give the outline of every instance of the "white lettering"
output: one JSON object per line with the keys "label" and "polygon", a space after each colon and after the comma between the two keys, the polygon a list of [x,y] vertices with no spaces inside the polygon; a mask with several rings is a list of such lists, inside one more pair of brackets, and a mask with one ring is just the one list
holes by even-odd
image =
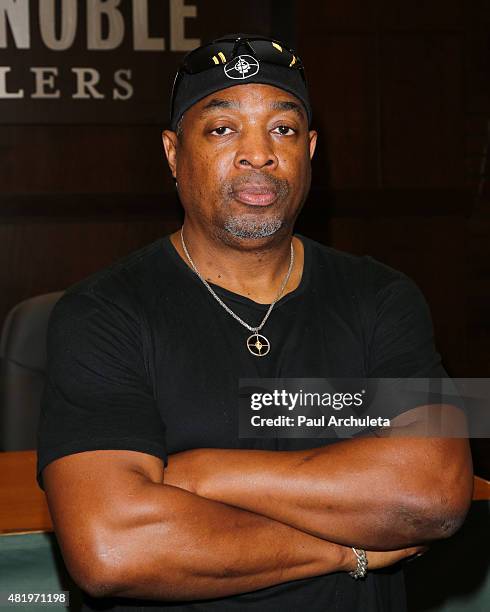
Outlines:
{"label": "white lettering", "polygon": [[185,5],[183,0],[170,0],[170,20],[171,42],[171,51],[188,51],[200,46],[201,42],[200,39],[192,38],[185,38],[185,18],[195,18],[197,15],[197,7],[194,5]]}
{"label": "white lettering", "polygon": [[268,393],[264,393],[262,396],[262,405],[265,406],[271,406],[273,401],[273,397],[272,395]]}
{"label": "white lettering", "polygon": [[133,16],[133,26],[134,50],[152,51],[161,51],[165,50],[165,42],[164,38],[152,37],[149,36],[148,9],[148,0],[133,0],[132,4]]}
{"label": "white lettering", "polygon": [[92,98],[101,99],[105,97],[104,95],[97,91],[95,87],[100,79],[100,75],[97,70],[90,68],[71,68],[72,72],[77,76],[77,92],[71,98],[78,99],[88,99]]}
{"label": "white lettering", "polygon": [[[29,69],[35,76],[35,91],[31,96],[31,98],[60,98],[61,94],[59,89],[55,89],[55,79],[58,75],[58,68],[54,67],[33,67]],[[47,91],[49,87],[51,91]]]}
{"label": "white lettering", "polygon": [[[134,92],[133,85],[129,82],[132,77],[132,72],[129,68],[128,70],[120,69],[115,72],[114,77],[115,83],[125,91],[123,92],[115,88],[113,90],[113,100],[126,100],[132,97]],[[123,76],[124,77],[128,80],[124,80]]]}
{"label": "white lettering", "polygon": [[[125,27],[123,17],[119,9],[120,0],[87,0],[87,46],[89,50],[111,50],[120,46],[123,40]],[[108,21],[108,34],[105,39],[102,35],[102,20],[105,15]]]}
{"label": "white lettering", "polygon": [[294,409],[299,398],[299,393],[288,393],[291,406],[290,404],[289,410],[294,410]]}
{"label": "white lettering", "polygon": [[6,77],[7,73],[11,71],[11,67],[0,67],[0,99],[23,98],[24,96],[24,90],[21,89],[16,92],[7,92],[7,88]]}
{"label": "white lettering", "polygon": [[77,26],[77,5],[76,0],[62,0],[61,9],[61,33],[57,38],[56,31],[55,0],[39,0],[39,23],[41,36],[46,46],[51,49],[57,51],[65,50],[72,46],[75,38]]}
{"label": "white lettering", "polygon": [[254,427],[294,427],[294,419],[295,418],[283,415],[280,415],[274,418],[260,417],[259,415],[255,415],[251,417],[250,423]]}
{"label": "white lettering", "polygon": [[0,48],[7,48],[7,18],[9,23],[11,32],[17,48],[22,49],[30,49],[30,43],[29,5],[28,0],[0,0]]}

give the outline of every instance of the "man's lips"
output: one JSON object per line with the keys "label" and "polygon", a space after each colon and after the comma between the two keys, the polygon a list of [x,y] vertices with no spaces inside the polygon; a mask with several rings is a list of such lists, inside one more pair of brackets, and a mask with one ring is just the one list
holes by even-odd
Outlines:
{"label": "man's lips", "polygon": [[234,198],[243,203],[255,206],[266,206],[272,204],[277,198],[277,192],[269,187],[248,185],[239,188],[233,191]]}

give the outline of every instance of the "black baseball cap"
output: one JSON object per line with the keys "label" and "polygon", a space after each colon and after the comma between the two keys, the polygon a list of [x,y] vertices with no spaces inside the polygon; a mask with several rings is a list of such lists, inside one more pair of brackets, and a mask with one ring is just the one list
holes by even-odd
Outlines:
{"label": "black baseball cap", "polygon": [[278,40],[258,35],[238,33],[223,36],[188,53],[184,58],[175,78],[171,96],[170,127],[175,132],[178,123],[185,112],[198,101],[215,92],[238,85],[253,83],[272,85],[295,95],[304,106],[309,124],[311,124],[312,112],[303,64],[297,53]]}

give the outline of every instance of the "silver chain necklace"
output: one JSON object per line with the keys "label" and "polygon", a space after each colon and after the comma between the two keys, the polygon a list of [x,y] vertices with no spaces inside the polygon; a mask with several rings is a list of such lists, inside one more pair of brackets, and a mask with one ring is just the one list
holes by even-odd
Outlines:
{"label": "silver chain necklace", "polygon": [[259,333],[262,329],[267,321],[271,313],[274,306],[281,297],[289,279],[294,265],[294,249],[292,241],[290,247],[290,261],[288,270],[276,297],[269,307],[264,317],[259,325],[254,327],[244,321],[223,302],[210,285],[201,274],[194,263],[189,253],[184,240],[183,229],[181,227],[181,241],[184,252],[193,270],[206,287],[211,294],[220,305],[236,320],[243,326],[253,333],[247,339],[246,345],[250,353],[257,357],[262,357],[268,354],[271,347],[270,342],[266,337]]}

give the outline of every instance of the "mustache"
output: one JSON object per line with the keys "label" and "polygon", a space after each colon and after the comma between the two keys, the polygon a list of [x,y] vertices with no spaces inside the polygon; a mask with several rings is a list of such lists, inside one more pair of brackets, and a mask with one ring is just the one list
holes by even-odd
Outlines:
{"label": "mustache", "polygon": [[250,186],[259,186],[274,192],[278,197],[283,198],[289,194],[290,188],[289,182],[285,179],[275,177],[265,173],[259,172],[252,172],[248,174],[239,176],[232,179],[223,181],[222,186],[222,191],[228,198],[232,198],[234,193]]}

